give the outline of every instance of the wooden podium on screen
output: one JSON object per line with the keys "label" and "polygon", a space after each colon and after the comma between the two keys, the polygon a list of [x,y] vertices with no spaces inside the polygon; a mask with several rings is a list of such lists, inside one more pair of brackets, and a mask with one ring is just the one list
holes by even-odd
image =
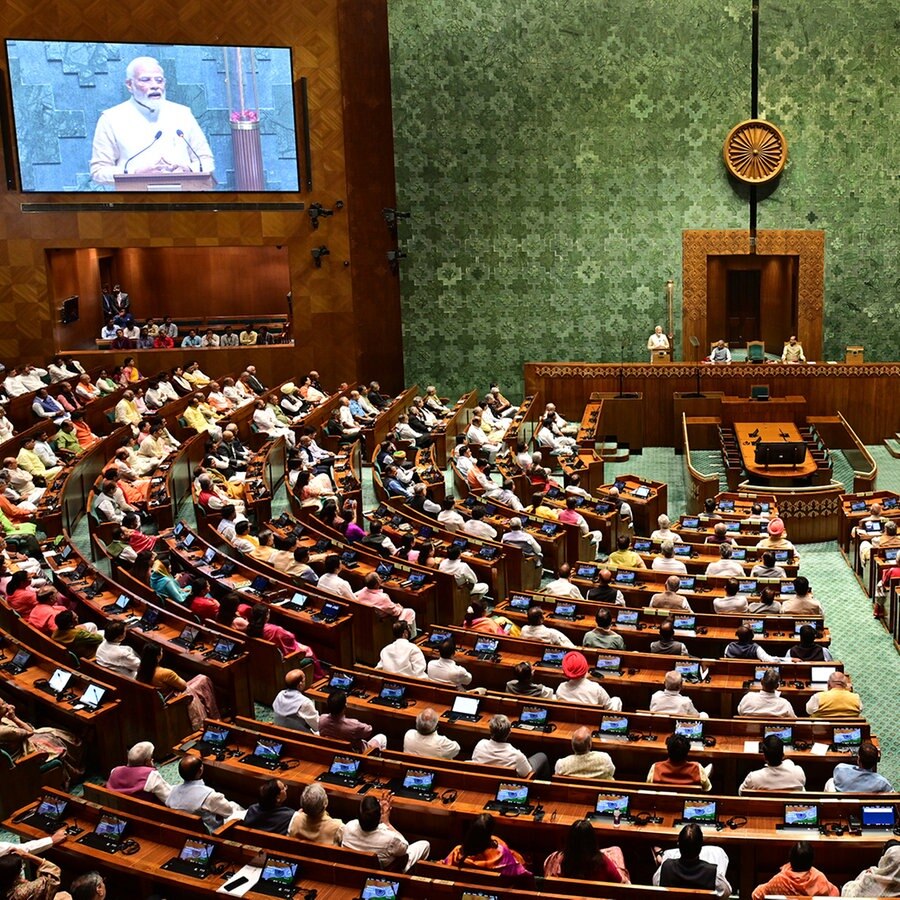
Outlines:
{"label": "wooden podium on screen", "polygon": [[212,191],[216,185],[212,173],[189,173],[155,174],[145,173],[141,174],[114,174],[115,187],[117,191],[142,192],[183,192]]}
{"label": "wooden podium on screen", "polygon": [[845,364],[862,364],[864,361],[864,346],[846,346],[845,351]]}
{"label": "wooden podium on screen", "polygon": [[671,361],[671,349],[655,349],[651,351],[651,364],[654,365],[667,363]]}

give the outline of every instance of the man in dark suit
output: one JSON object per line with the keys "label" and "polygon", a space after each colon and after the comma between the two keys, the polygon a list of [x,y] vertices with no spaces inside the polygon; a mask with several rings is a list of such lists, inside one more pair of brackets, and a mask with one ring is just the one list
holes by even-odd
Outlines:
{"label": "man in dark suit", "polygon": [[256,374],[255,366],[252,365],[247,367],[246,371],[248,375],[246,382],[249,387],[258,395],[264,394],[267,389],[259,379]]}

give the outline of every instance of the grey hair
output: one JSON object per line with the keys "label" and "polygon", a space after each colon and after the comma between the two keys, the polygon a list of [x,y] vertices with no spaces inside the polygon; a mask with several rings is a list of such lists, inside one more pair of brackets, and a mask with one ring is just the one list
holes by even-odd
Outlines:
{"label": "grey hair", "polygon": [[138,67],[148,67],[154,65],[162,70],[162,66],[155,58],[147,56],[133,58],[126,67],[126,80],[130,80],[134,77],[135,71]]}
{"label": "grey hair", "polygon": [[666,673],[664,681],[664,688],[668,691],[680,691],[683,684],[683,677],[677,670],[673,670]]}
{"label": "grey hair", "polygon": [[301,808],[308,817],[317,818],[323,815],[328,805],[328,797],[327,793],[320,783],[313,783],[306,786],[301,794],[300,803]]}
{"label": "grey hair", "polygon": [[522,526],[521,518],[517,517],[512,517],[509,521],[508,526],[509,530],[521,530]]}
{"label": "grey hair", "polygon": [[416,731],[420,734],[425,735],[430,735],[436,731],[439,723],[439,718],[436,712],[433,708],[428,707],[417,715],[415,722]]}
{"label": "grey hair", "polygon": [[671,522],[668,516],[662,513],[658,518],[658,525],[661,530],[666,530],[670,528]]}
{"label": "grey hair", "polygon": [[500,714],[493,715],[489,722],[489,728],[491,739],[501,742],[505,742],[508,739],[511,728],[511,724],[509,719],[506,715]]}
{"label": "grey hair", "polygon": [[672,556],[674,552],[674,543],[670,540],[665,540],[661,545],[660,549],[663,556],[667,558]]}
{"label": "grey hair", "polygon": [[134,745],[128,750],[127,757],[127,764],[130,766],[138,766],[148,763],[152,760],[155,749],[154,744],[147,741],[143,741]]}
{"label": "grey hair", "polygon": [[96,897],[100,888],[104,886],[104,882],[100,873],[96,871],[90,871],[79,876],[72,881],[70,888],[73,897],[86,897],[89,890],[92,897]]}

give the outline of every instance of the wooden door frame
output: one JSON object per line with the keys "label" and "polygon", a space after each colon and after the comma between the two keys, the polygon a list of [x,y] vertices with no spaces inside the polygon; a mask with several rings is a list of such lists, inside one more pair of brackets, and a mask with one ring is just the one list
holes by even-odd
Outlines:
{"label": "wooden door frame", "polygon": [[824,275],[824,230],[775,230],[757,231],[754,248],[749,230],[683,230],[682,238],[682,351],[684,359],[693,361],[696,353],[689,342],[692,335],[700,341],[701,358],[707,354],[712,337],[707,330],[707,257],[712,256],[736,256],[757,254],[761,256],[789,255],[798,257],[797,322],[797,338],[803,345],[807,359],[822,359],[823,345]]}

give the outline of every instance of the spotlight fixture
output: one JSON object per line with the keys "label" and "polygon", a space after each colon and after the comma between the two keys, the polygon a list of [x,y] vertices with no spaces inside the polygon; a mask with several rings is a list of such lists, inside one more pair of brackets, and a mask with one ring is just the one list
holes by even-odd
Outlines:
{"label": "spotlight fixture", "polygon": [[408,219],[412,216],[409,212],[404,212],[390,208],[383,208],[382,213],[383,217],[389,229],[392,233],[396,233],[399,219]]}
{"label": "spotlight fixture", "polygon": [[399,270],[399,262],[402,260],[407,258],[407,252],[398,249],[396,250],[387,251],[386,255],[392,273],[396,274]]}
{"label": "spotlight fixture", "polygon": [[321,245],[321,246],[311,249],[311,254],[314,260],[315,266],[317,268],[321,268],[322,264],[321,259],[324,256],[330,255],[330,249],[325,245]]}
{"label": "spotlight fixture", "polygon": [[[330,217],[334,215],[334,210],[325,208],[319,203],[313,203],[308,209],[308,213],[313,230],[319,229],[319,217]],[[343,207],[343,201],[338,201],[334,206],[338,209]]]}

